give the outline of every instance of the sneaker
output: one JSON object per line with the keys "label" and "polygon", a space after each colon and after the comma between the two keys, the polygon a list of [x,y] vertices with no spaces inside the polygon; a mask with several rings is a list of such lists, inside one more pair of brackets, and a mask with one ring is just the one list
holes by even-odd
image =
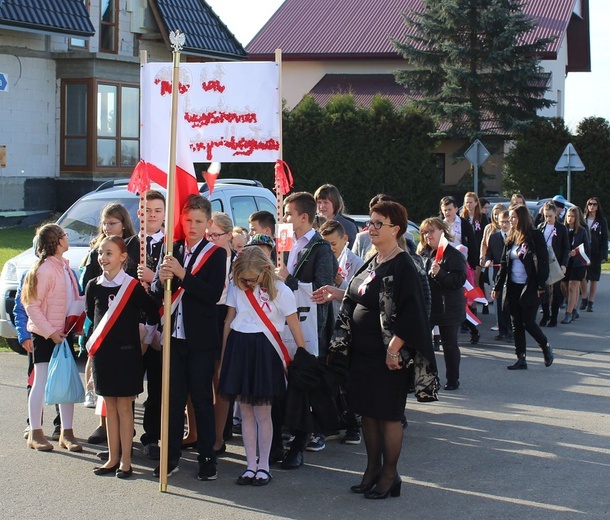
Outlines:
{"label": "sneaker", "polygon": [[325,435],[325,439],[328,440],[336,440],[341,438],[340,432],[341,431],[337,430],[335,431],[334,431]]}
{"label": "sneaker", "polygon": [[347,430],[346,433],[341,440],[341,444],[354,445],[359,445],[361,442],[361,436],[359,430]]}
{"label": "sneaker", "polygon": [[[168,465],[168,470],[167,477],[171,476],[179,471],[179,467],[178,464],[174,464],[170,463]],[[153,477],[159,478],[160,474],[160,466],[157,466],[153,471]]]}
{"label": "sneaker", "polygon": [[59,425],[55,425],[54,430],[52,434],[52,440],[57,441],[60,439],[61,433],[61,425],[57,424]]}
{"label": "sneaker", "polygon": [[499,331],[499,327],[497,324],[493,326],[489,329],[492,331]]}
{"label": "sneaker", "polygon": [[199,463],[199,469],[197,479],[201,481],[209,481],[216,480],[218,476],[216,467],[216,463],[211,459],[206,459]]}
{"label": "sneaker", "polygon": [[305,450],[310,451],[316,452],[321,451],[325,448],[325,437],[320,434],[313,434],[311,440],[307,445]]}
{"label": "sneaker", "polygon": [[160,456],[160,449],[158,445],[158,443],[151,443],[145,446],[144,445],[143,453],[151,460],[159,460]]}
{"label": "sneaker", "polygon": [[88,408],[95,408],[96,406],[97,398],[96,394],[92,391],[88,390],[85,395],[84,406]]}

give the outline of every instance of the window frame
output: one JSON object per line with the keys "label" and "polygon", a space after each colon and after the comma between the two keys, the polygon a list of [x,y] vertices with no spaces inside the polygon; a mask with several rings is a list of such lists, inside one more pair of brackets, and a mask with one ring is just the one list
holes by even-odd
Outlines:
{"label": "window frame", "polygon": [[[120,2],[119,0],[109,0],[113,5],[114,19],[111,23],[103,20],[103,14],[102,10],[103,6],[103,0],[100,1],[99,16],[99,53],[118,54],[119,32],[119,24]],[[114,34],[113,49],[109,50],[104,48],[102,42],[102,37],[104,33],[103,28],[105,27],[114,28]]]}

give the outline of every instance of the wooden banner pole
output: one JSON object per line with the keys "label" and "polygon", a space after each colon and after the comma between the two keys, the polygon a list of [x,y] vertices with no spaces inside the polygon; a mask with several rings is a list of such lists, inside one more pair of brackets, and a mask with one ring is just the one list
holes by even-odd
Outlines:
{"label": "wooden banner pole", "polygon": [[[281,162],[283,159],[283,109],[282,86],[282,49],[275,49],[275,60],[278,66],[279,78],[278,90],[279,106],[279,158]],[[277,225],[283,221],[283,195],[280,185],[279,187],[277,176],[274,176],[275,180],[274,186],[274,190],[276,194],[276,219]],[[282,253],[278,248],[278,243],[277,239],[279,234],[276,226],[276,249],[277,257],[276,264],[279,269],[282,265]]]}

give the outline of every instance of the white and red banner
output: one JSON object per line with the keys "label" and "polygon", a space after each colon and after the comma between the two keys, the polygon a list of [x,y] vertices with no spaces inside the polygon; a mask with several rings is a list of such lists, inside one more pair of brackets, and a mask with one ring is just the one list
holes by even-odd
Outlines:
{"label": "white and red banner", "polygon": [[576,256],[580,258],[583,263],[588,266],[591,262],[589,257],[588,256],[585,251],[585,244],[583,243],[578,246],[575,250],[576,254]]}
{"label": "white and red banner", "polygon": [[[279,95],[279,63],[272,62],[189,63],[180,63],[179,100],[179,123],[183,123],[183,137],[190,150],[193,162],[274,162],[280,159],[280,140],[281,102]],[[172,63],[149,63],[142,66],[141,75],[142,115],[142,132],[141,139],[142,159],[165,169],[168,162],[172,86]]]}

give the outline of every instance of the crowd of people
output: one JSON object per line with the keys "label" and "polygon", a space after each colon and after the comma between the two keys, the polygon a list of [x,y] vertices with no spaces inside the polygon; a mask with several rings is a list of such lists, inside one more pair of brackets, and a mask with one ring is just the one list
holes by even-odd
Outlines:
{"label": "crowd of people", "polygon": [[[306,451],[321,451],[343,429],[342,444],[365,443],[367,463],[360,482],[350,489],[370,500],[400,496],[401,482],[397,467],[402,445],[407,393],[414,393],[419,402],[437,401],[440,388],[435,350],[443,350],[446,392],[460,389],[460,331],[470,333],[470,344],[480,342],[478,308],[487,315],[489,303],[495,305],[497,341],[513,341],[517,360],[508,370],[527,369],[526,331],[541,348],[547,368],[555,356],[542,327],[557,327],[560,308],[566,308],[561,324],[574,322],[582,311],[593,312],[601,268],[608,255],[608,230],[599,198],[589,198],[584,213],[576,206],[567,209],[560,195],[544,205],[534,221],[519,193],[507,204],[496,204],[488,217],[490,203],[469,191],[461,206],[453,196],[440,199],[439,215],[427,218],[420,225],[419,245],[407,231],[408,210],[391,195],[377,194],[370,202],[369,220],[361,233],[346,211],[338,188],[326,183],[313,194],[296,191],[284,199],[283,222],[293,226],[292,247],[278,251],[275,240],[276,218],[267,210],[250,215],[248,230],[236,227],[227,213],[212,212],[209,200],[192,194],[181,209],[183,239],[174,243],[172,255],[167,255],[163,227],[166,200],[157,190],[146,193],[146,262],[140,263],[140,244],[126,208],[115,202],[102,209],[99,230],[78,274],[72,271],[63,256],[70,246],[62,227],[50,223],[37,230],[36,250],[38,261],[21,281],[14,308],[19,341],[30,354],[27,446],[43,452],[53,449],[41,426],[49,361],[55,345],[66,339],[65,318],[79,306],[88,318],[81,343],[89,354],[85,372],[86,406],[95,407],[101,421],[87,442],[109,443],[93,473],[131,478],[135,398],[146,390],[141,440],[146,457],[160,460],[162,327],[171,327],[168,457],[168,476],[178,471],[182,449],[196,449],[199,481],[216,480],[218,460],[227,450],[226,441],[238,427],[246,454],[245,470],[235,479],[238,485],[266,486],[272,479],[270,464],[279,463],[282,469],[299,469]],[[59,405],[52,439],[71,452],[83,450],[73,431],[74,404]],[[163,316],[163,292],[168,283],[173,291],[171,316]],[[549,262],[557,262],[563,278],[549,285]]]}

